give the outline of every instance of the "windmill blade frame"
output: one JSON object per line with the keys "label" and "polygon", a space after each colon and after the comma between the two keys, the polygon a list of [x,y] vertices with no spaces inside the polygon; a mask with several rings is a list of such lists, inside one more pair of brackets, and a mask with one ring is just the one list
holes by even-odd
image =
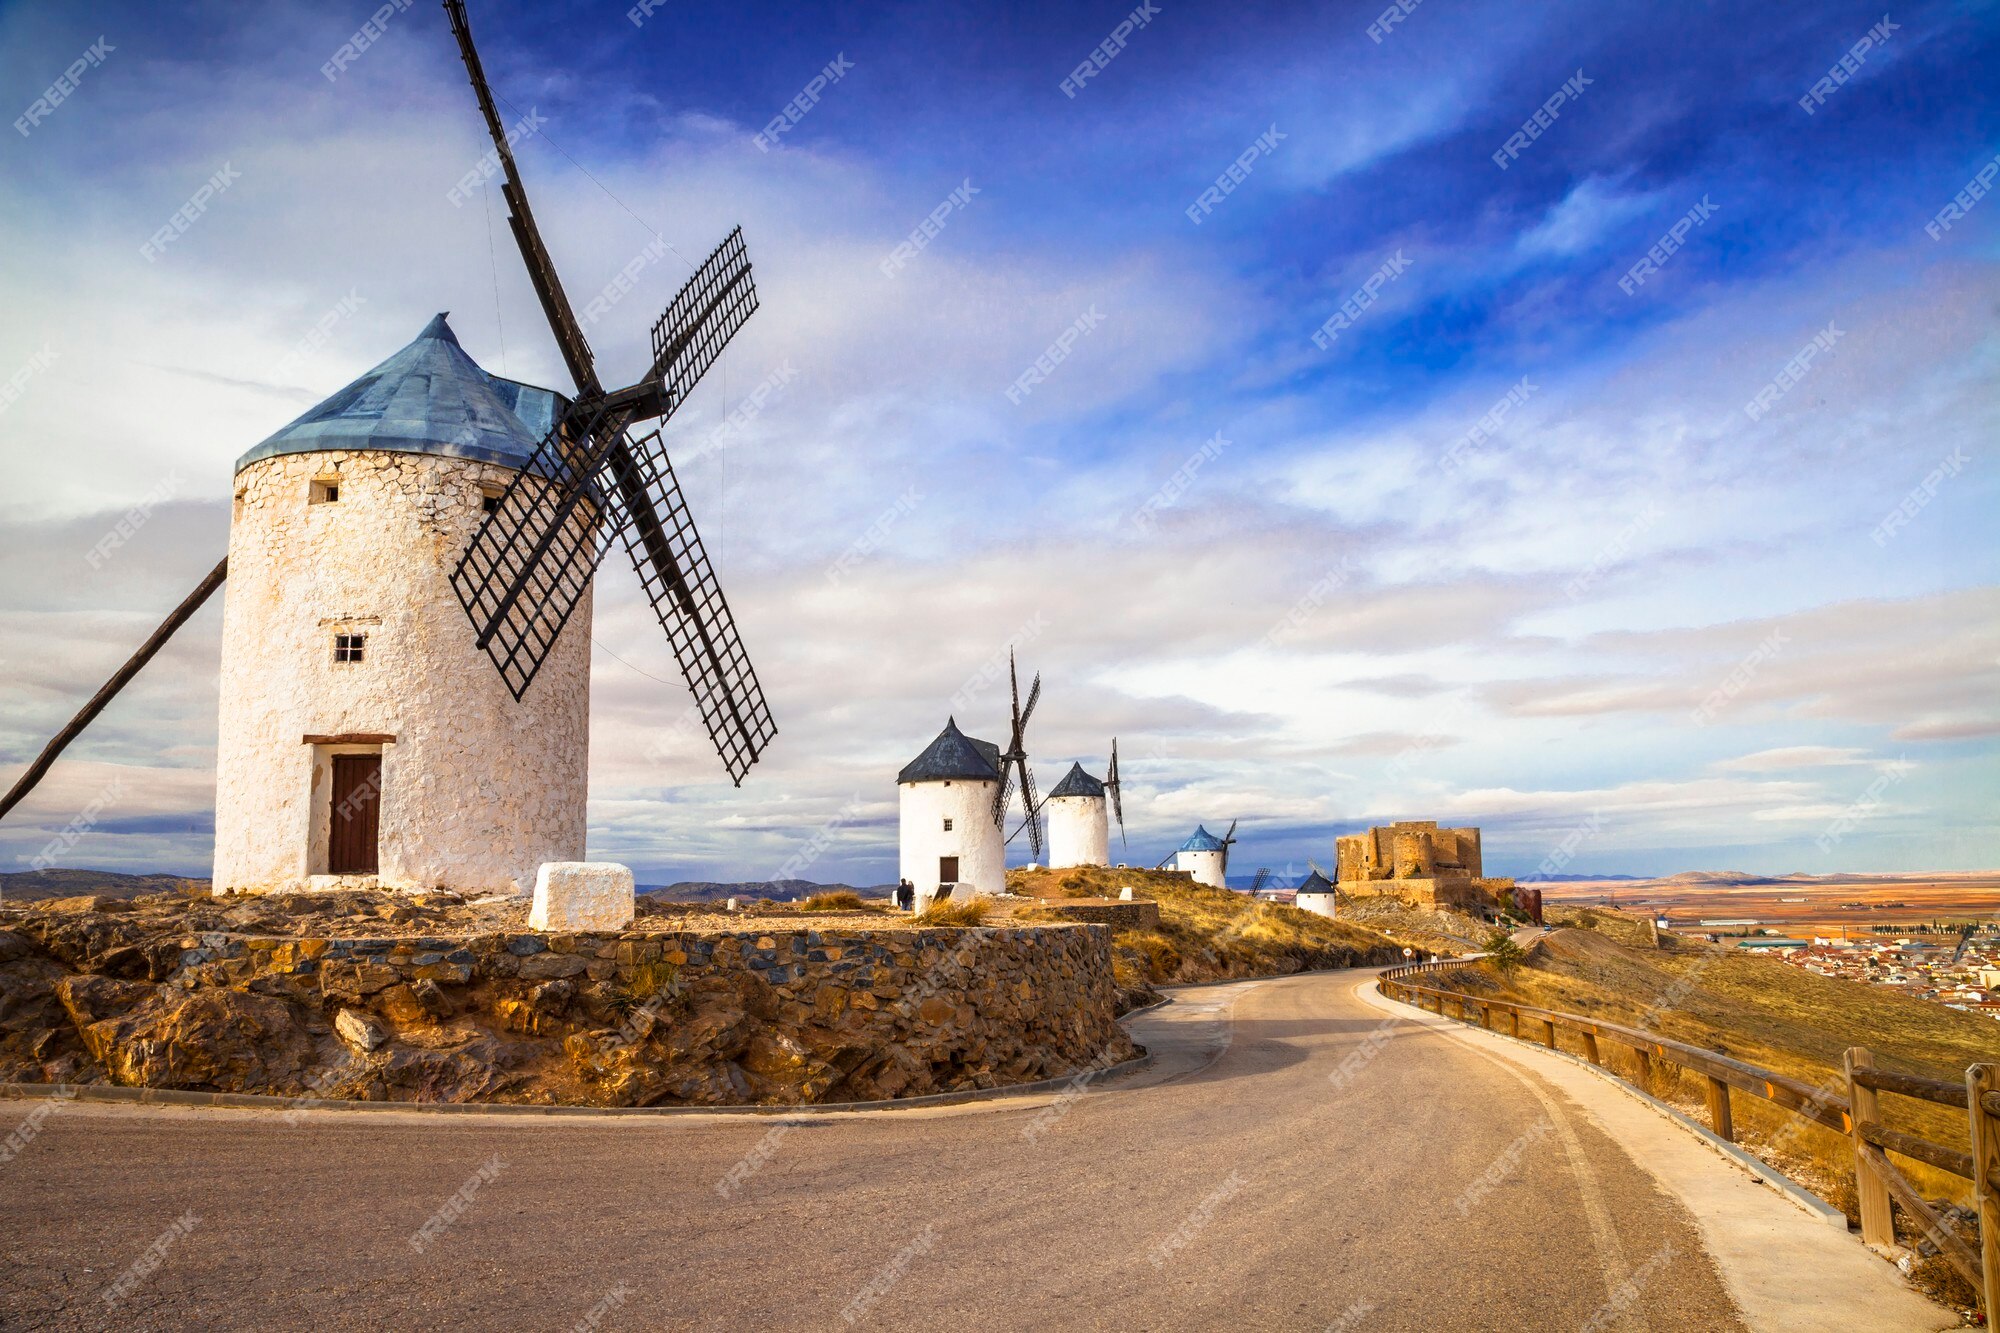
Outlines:
{"label": "windmill blade frame", "polygon": [[555,339],[581,395],[592,398],[602,394],[590,345],[582,331],[536,225],[516,163],[475,46],[463,0],[444,0],[444,6],[503,174],[502,192],[509,209],[508,221]]}
{"label": "windmill blade frame", "polygon": [[[1037,863],[1042,858],[1044,845],[1040,817],[1041,813],[1035,790],[1032,774],[1024,755],[1020,761],[1020,775],[1026,824],[1029,834],[1031,852]],[[1039,681],[1037,681],[1037,694],[1039,690]]]}
{"label": "windmill blade frame", "polygon": [[[638,439],[630,452],[640,476],[641,491],[654,503],[651,512],[664,517],[665,546],[673,558],[663,568],[636,523],[614,524],[697,704],[707,731],[736,786],[777,733],[759,678],[743,646],[734,618],[694,523],[657,429]],[[623,507],[622,488],[611,497],[609,508],[615,517]]]}
{"label": "windmill blade frame", "polygon": [[1111,743],[1108,772],[1105,785],[1119,829],[1121,838],[1121,847],[1129,852],[1129,842],[1127,838],[1122,813],[1122,799],[1117,757],[1117,742],[1115,736]]}
{"label": "windmill blade frame", "polygon": [[736,786],[776,734],[775,724],[656,428],[635,442],[626,435],[634,420],[669,419],[759,304],[740,227],[732,230],[683,285],[652,326],[653,363],[638,385],[606,395],[589,348],[541,238],[474,43],[463,0],[443,0],[502,171],[510,225],[554,336],[576,383],[579,398],[482,522],[451,580],[484,648],[517,701],[524,696],[583,597],[613,537],[621,538],[721,758]]}

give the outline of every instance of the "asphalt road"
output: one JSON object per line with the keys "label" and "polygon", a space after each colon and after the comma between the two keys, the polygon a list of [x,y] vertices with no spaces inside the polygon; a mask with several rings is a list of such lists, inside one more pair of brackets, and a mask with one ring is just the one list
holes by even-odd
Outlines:
{"label": "asphalt road", "polygon": [[[1353,998],[1354,973],[1196,989],[1134,1028],[1159,1054],[1157,1068],[1064,1097],[782,1122],[730,1117],[601,1120],[317,1113],[292,1126],[276,1114],[69,1105],[0,1170],[0,1328],[782,1328],[1455,1330],[1722,1329],[1741,1327],[1687,1212],[1552,1088],[1460,1043],[1378,1014]],[[34,1108],[0,1103],[0,1137]]]}

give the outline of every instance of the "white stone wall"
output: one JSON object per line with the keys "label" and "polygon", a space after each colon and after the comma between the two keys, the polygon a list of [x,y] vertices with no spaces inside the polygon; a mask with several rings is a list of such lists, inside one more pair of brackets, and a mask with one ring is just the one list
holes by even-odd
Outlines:
{"label": "white stone wall", "polygon": [[1175,869],[1190,872],[1196,882],[1218,888],[1226,888],[1224,851],[1187,851],[1176,852]]}
{"label": "white stone wall", "polygon": [[[385,734],[380,820],[380,887],[527,894],[545,861],[581,861],[585,854],[591,604],[587,594],[522,702],[515,702],[475,637],[448,577],[483,516],[483,487],[502,488],[513,473],[497,465],[437,456],[384,452],[328,451],[263,459],[237,474],[225,592],[217,767],[215,891],[299,890],[342,886],[325,876],[328,756],[373,745],[315,746],[304,737]],[[343,627],[367,633],[363,663],[335,664],[332,637]],[[336,503],[309,504],[313,482],[338,476],[341,495]]]}
{"label": "white stone wall", "polygon": [[[960,861],[958,882],[971,884],[981,893],[997,894],[1005,891],[1005,837],[991,815],[998,781],[955,780],[899,784],[900,826],[900,878],[909,880],[917,890],[919,910],[937,889],[940,857],[957,856]],[[953,826],[948,832],[943,825],[948,818]]]}
{"label": "white stone wall", "polygon": [[1065,796],[1048,798],[1044,803],[1048,821],[1049,867],[1108,866],[1108,823],[1107,798],[1102,796]]}

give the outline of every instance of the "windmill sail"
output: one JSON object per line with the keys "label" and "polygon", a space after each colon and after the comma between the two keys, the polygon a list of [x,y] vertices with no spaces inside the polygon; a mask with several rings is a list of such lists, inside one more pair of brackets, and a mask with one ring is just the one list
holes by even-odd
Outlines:
{"label": "windmill sail", "polygon": [[1119,775],[1116,737],[1111,742],[1109,766],[1105,787],[1110,797],[1112,808],[1118,824],[1121,837],[1121,845],[1129,852],[1129,843],[1126,838],[1122,814],[1121,784]]}
{"label": "windmill sail", "polygon": [[656,517],[667,561],[661,562],[641,525],[617,518],[625,508],[622,485],[610,498],[609,507],[626,549],[699,708],[707,730],[733,781],[738,784],[777,733],[764,693],[739,636],[734,619],[688,509],[657,429],[634,441],[630,452],[648,517]]}
{"label": "windmill sail", "polygon": [[[1010,649],[1010,676],[1012,723],[1010,745],[1002,756],[1002,782],[997,792],[994,812],[995,822],[1004,828],[1007,807],[1014,784],[1018,780],[1023,797],[1024,815],[1023,827],[1028,831],[1032,855],[1038,862],[1042,855],[1043,842],[1037,797],[1025,749],[1025,732],[1027,724],[1039,700],[1042,686],[1039,672],[1034,678],[1025,708],[1021,701],[1014,655]],[[1022,830],[1018,828],[1005,840],[1009,841]]]}
{"label": "windmill sail", "polygon": [[726,768],[737,785],[777,733],[769,709],[680,489],[658,428],[633,442],[626,434],[633,421],[670,418],[759,303],[740,228],[733,230],[679,290],[652,328],[653,362],[639,383],[608,395],[536,226],[470,32],[463,0],[446,0],[445,6],[503,171],[510,224],[553,334],[576,381],[579,398],[480,526],[452,578],[474,627],[476,641],[492,658],[516,700],[522,697],[549,656],[613,538],[623,542]]}

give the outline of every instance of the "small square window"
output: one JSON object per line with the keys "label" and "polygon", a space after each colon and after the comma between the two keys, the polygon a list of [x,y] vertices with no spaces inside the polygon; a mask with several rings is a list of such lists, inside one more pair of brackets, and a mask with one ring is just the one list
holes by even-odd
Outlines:
{"label": "small square window", "polygon": [[501,496],[497,494],[487,494],[482,497],[482,506],[483,512],[490,515],[498,512],[501,502]]}
{"label": "small square window", "polygon": [[340,484],[338,479],[314,481],[311,485],[310,504],[334,503],[340,501]]}
{"label": "small square window", "polygon": [[334,660],[337,664],[360,663],[364,658],[366,635],[361,633],[337,633],[334,637]]}
{"label": "small square window", "polygon": [[943,831],[948,832],[953,831],[953,819],[948,817],[943,819]]}

